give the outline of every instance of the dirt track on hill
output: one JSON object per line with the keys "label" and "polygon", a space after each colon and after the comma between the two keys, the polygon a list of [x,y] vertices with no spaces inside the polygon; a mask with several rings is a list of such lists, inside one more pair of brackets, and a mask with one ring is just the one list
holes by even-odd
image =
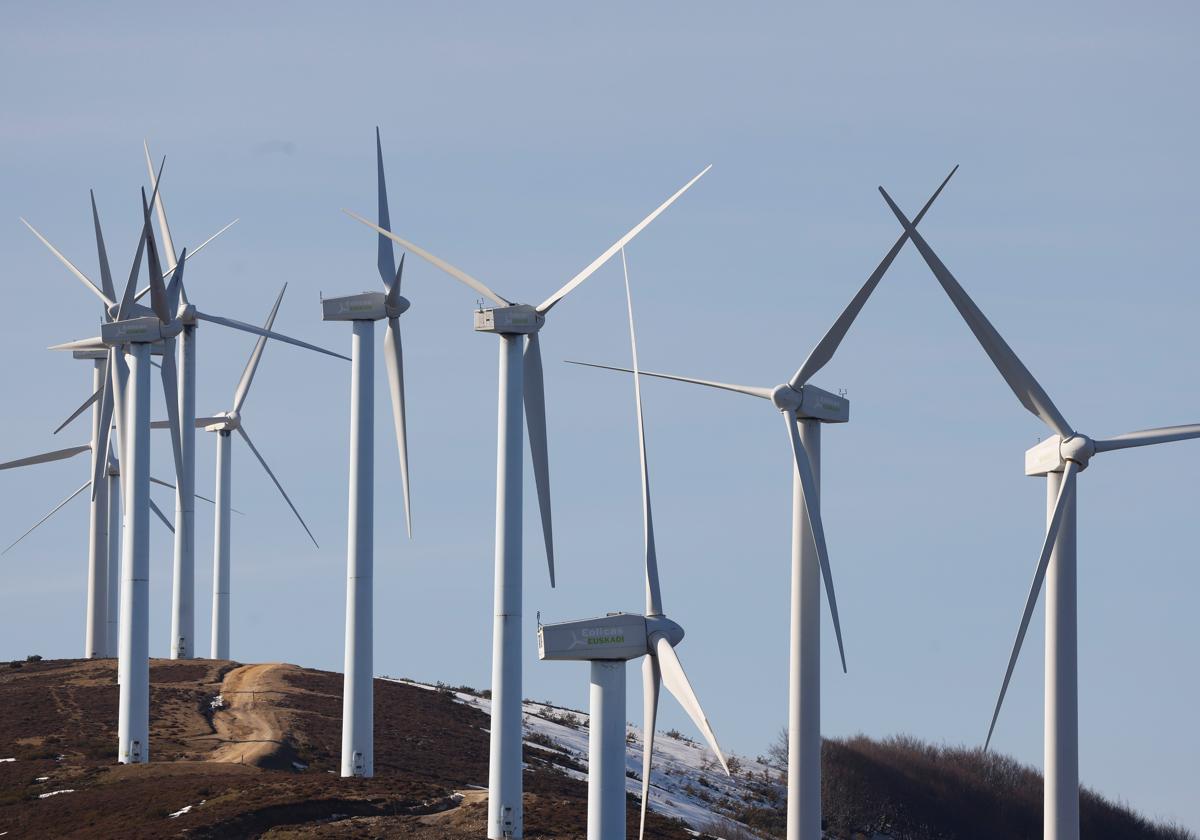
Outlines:
{"label": "dirt track on hill", "polygon": [[204,759],[211,762],[250,764],[258,766],[273,763],[287,748],[284,735],[290,728],[286,715],[277,704],[279,697],[298,691],[286,682],[286,673],[300,671],[298,666],[273,663],[240,666],[227,673],[220,687],[225,706],[213,714],[212,720],[219,745]]}

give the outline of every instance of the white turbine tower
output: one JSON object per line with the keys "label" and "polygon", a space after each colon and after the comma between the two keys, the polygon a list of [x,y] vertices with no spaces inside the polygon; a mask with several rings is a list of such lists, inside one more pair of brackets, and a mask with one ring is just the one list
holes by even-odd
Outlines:
{"label": "white turbine tower", "polygon": [[727,772],[729,768],[674,648],[684,639],[683,627],[665,616],[661,595],[652,516],[638,360],[631,295],[625,258],[622,251],[633,363],[643,509],[646,599],[646,614],[610,613],[604,617],[544,625],[538,627],[539,657],[544,660],[590,661],[588,799],[588,840],[624,840],[626,833],[625,758],[626,744],[625,661],[643,657],[644,733],[640,838],[644,835],[660,685],[665,683],[695,724]]}
{"label": "white turbine tower", "polygon": [[[821,833],[820,635],[820,588],[823,579],[844,672],[846,664],[825,538],[819,511],[820,447],[821,423],[846,423],[850,417],[847,399],[807,384],[811,378],[830,361],[861,309],[909,238],[906,232],[897,241],[790,380],[773,388],[739,385],[641,370],[643,375],[710,387],[768,400],[784,415],[789,441],[792,481],[792,513],[788,735],[788,785],[787,840],[819,840]],[[929,199],[917,217],[918,224],[956,170],[956,166]],[[574,362],[585,366],[632,373],[629,368]]]}
{"label": "white turbine tower", "polygon": [[237,432],[260,463],[316,547],[317,542],[284,489],[246,431],[242,415],[244,404],[267,342],[267,335],[274,337],[272,327],[286,288],[284,284],[263,327],[263,334],[257,340],[235,390],[231,409],[208,417],[196,418],[194,425],[217,435],[212,613],[211,640],[211,659],[230,659],[231,540],[232,432]]}
{"label": "white turbine tower", "polygon": [[[401,471],[406,526],[411,537],[411,524],[402,349],[399,318],[411,305],[400,293],[404,258],[397,267],[391,240],[382,235],[378,237],[377,266],[385,291],[322,299],[323,321],[352,321],[352,353],[346,614],[341,766],[341,776],[373,777],[373,541],[374,487],[374,322],[386,319],[385,357]],[[376,128],[378,215],[384,227],[391,227],[380,137]]]}
{"label": "white turbine tower", "polygon": [[514,303],[493,291],[481,281],[414,244],[348,210],[347,214],[406,248],[498,305],[474,312],[474,329],[500,336],[493,658],[490,745],[488,838],[523,837],[521,701],[522,696],[521,627],[522,603],[522,425],[527,426],[551,584],[555,584],[543,371],[538,334],[552,308],[620,250],[709,170],[710,164],[547,299],[536,306]]}
{"label": "white turbine tower", "polygon": [[1079,840],[1079,818],[1076,515],[1076,477],[1097,453],[1200,437],[1200,424],[1158,428],[1128,433],[1105,439],[1093,439],[1074,431],[1041,386],[882,187],[880,192],[998,371],[1025,408],[1042,420],[1054,433],[1025,453],[1025,474],[1047,478],[1047,524],[1045,537],[985,743],[987,748],[1043,583],[1049,577],[1045,614],[1044,785],[1043,828],[1045,840]]}

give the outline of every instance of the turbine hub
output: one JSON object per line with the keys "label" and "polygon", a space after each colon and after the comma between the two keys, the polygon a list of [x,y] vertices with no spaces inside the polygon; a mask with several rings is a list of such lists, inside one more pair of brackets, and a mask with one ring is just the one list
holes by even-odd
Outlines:
{"label": "turbine hub", "polygon": [[1052,435],[1025,452],[1025,474],[1032,476],[1042,476],[1064,470],[1068,461],[1078,464],[1081,470],[1087,467],[1089,460],[1095,453],[1095,443],[1089,438],[1079,433],[1069,438],[1063,438],[1058,435]]}
{"label": "turbine hub", "polygon": [[186,326],[194,326],[197,322],[197,310],[194,304],[180,305],[176,317],[179,322]]}
{"label": "turbine hub", "polygon": [[398,296],[397,303],[395,306],[388,305],[385,297],[385,311],[388,319],[398,317],[408,310],[411,305],[409,300],[402,296]]}
{"label": "turbine hub", "polygon": [[800,392],[793,388],[788,384],[781,384],[772,391],[771,398],[774,405],[781,411],[798,411],[803,403],[803,387]]}
{"label": "turbine hub", "polygon": [[652,651],[659,636],[665,636],[673,648],[683,640],[685,634],[683,628],[677,623],[664,616],[648,616],[646,620],[647,638],[648,646]]}
{"label": "turbine hub", "polygon": [[1086,467],[1090,459],[1095,453],[1095,443],[1089,438],[1079,433],[1062,441],[1060,445],[1060,453],[1063,460],[1076,462],[1082,469]]}
{"label": "turbine hub", "polygon": [[240,427],[240,414],[235,411],[230,411],[214,415],[214,419],[219,419],[219,421],[205,426],[203,431],[214,432],[230,432]]}

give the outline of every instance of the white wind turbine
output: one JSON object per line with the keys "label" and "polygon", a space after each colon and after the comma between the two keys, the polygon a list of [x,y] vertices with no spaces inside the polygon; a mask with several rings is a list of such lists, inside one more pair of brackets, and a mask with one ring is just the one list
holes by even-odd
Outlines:
{"label": "white wind turbine", "polygon": [[481,281],[414,244],[348,210],[347,214],[426,260],[498,305],[475,311],[474,330],[497,334],[500,338],[493,658],[490,742],[488,838],[523,837],[521,708],[522,698],[521,627],[522,601],[522,426],[527,425],[551,585],[555,584],[543,371],[538,334],[552,308],[619,251],[711,168],[710,164],[547,299],[536,306],[514,303],[493,291]]}
{"label": "white wind turbine", "polygon": [[[181,283],[178,316],[182,329],[179,335],[179,386],[178,405],[181,439],[180,474],[176,490],[175,535],[170,652],[171,658],[190,658],[194,656],[194,614],[195,610],[194,535],[195,461],[197,328],[201,320],[340,358],[347,358],[323,348],[253,324],[199,310],[189,300],[186,287]],[[158,190],[155,206],[168,272],[173,272],[182,260],[175,250],[161,190]],[[145,160],[154,188],[158,186],[150,160],[148,145],[144,143]],[[227,523],[230,519],[226,510],[223,521]],[[229,228],[232,222],[214,236]]]}
{"label": "white wind turbine", "polygon": [[194,426],[217,434],[212,615],[210,658],[223,660],[230,659],[231,531],[232,433],[236,431],[262,466],[316,547],[317,542],[285,490],[246,431],[242,411],[269,336],[275,337],[272,328],[287,285],[284,283],[257,340],[235,389],[231,409],[214,415],[195,419]]}
{"label": "white wind turbine", "polygon": [[1043,828],[1045,840],[1079,840],[1078,705],[1076,521],[1076,477],[1097,453],[1200,437],[1200,424],[1166,427],[1126,433],[1105,439],[1093,439],[1074,431],[1041,386],[882,187],[882,195],[998,371],[1025,408],[1042,420],[1054,433],[1025,453],[1025,474],[1047,478],[1047,524],[1045,537],[985,743],[987,748],[1043,583],[1049,577],[1045,615],[1044,785]]}
{"label": "white wind turbine", "polygon": [[665,684],[694,722],[728,774],[729,770],[713,732],[674,649],[684,639],[683,627],[665,616],[661,595],[652,516],[636,337],[625,255],[622,248],[622,267],[624,271],[632,353],[642,492],[645,558],[646,614],[610,613],[604,617],[542,625],[538,627],[539,657],[544,660],[590,661],[588,796],[588,840],[623,840],[626,836],[626,797],[625,793],[626,709],[625,662],[643,656],[644,734],[640,839],[644,832],[660,685]]}
{"label": "white wind turbine", "polygon": [[[391,240],[382,235],[378,237],[377,266],[385,291],[322,299],[323,321],[352,321],[352,350],[346,616],[341,761],[341,776],[373,777],[373,532],[374,510],[374,321],[387,319],[384,343],[386,364],[401,471],[406,526],[411,537],[411,524],[402,349],[399,318],[411,305],[400,295],[404,256],[397,267]],[[391,227],[380,136],[376,128],[378,212],[382,225]]]}
{"label": "white wind turbine", "polygon": [[[768,400],[784,415],[790,446],[789,461],[793,462],[788,733],[789,737],[787,840],[818,840],[821,836],[820,633],[820,591],[823,578],[842,664],[847,669],[825,538],[819,510],[820,451],[821,423],[846,423],[849,418],[849,401],[807,383],[831,359],[862,308],[908,239],[906,232],[896,242],[789,382],[772,388],[740,385],[641,370],[643,375],[710,387]],[[915,221],[920,222],[958,167],[954,168],[926,203]],[[577,362],[584,366],[634,373],[628,368]]]}
{"label": "white wind turbine", "polygon": [[[97,582],[104,578],[102,566],[111,565],[115,572],[116,562],[108,563],[108,552],[101,552],[96,537],[108,529],[110,542],[119,541],[119,526],[115,533],[101,523],[108,516],[119,522],[119,499],[113,504],[107,485],[114,482],[101,480],[108,472],[108,466],[98,444],[108,439],[107,429],[101,433],[103,389],[111,370],[113,394],[120,395],[128,375],[123,354],[112,352],[101,343],[93,342],[90,347],[71,346],[77,358],[95,358],[94,389],[92,395],[55,430],[56,435],[89,407],[93,407],[93,453],[102,453],[93,457],[93,489],[90,514],[90,529],[94,536],[89,555],[88,620],[85,635],[85,655],[115,655],[116,639],[110,639],[104,644],[106,625],[115,628],[116,616],[99,598],[101,590]],[[99,218],[93,193],[91,207],[102,283],[98,286],[25,219],[20,219],[66,268],[104,303],[103,320],[109,323],[117,316],[118,306]],[[210,242],[231,226],[232,222],[211,236],[190,254],[193,258]],[[134,297],[134,303],[150,291],[148,286]],[[188,462],[181,450],[180,466]],[[111,592],[107,602],[116,606]],[[172,273],[176,265],[172,254]],[[115,507],[118,513],[107,513]],[[186,347],[187,336],[182,340]],[[109,579],[115,581],[110,571]]]}

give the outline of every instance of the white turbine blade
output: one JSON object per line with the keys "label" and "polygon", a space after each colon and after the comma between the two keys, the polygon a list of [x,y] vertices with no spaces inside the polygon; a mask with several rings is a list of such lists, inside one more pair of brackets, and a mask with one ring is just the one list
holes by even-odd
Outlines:
{"label": "white turbine blade", "polygon": [[657,657],[647,654],[642,660],[643,690],[643,710],[644,714],[643,741],[642,782],[640,814],[639,840],[643,839],[644,835],[655,735],[656,720],[661,678]]}
{"label": "white turbine blade", "polygon": [[113,412],[112,417],[115,421],[115,428],[117,432],[117,444],[120,454],[124,455],[126,425],[125,418],[126,410],[125,391],[129,373],[127,360],[124,355],[124,349],[118,346],[111,349],[108,371],[112,387]]}
{"label": "white turbine blade", "polygon": [[655,655],[666,688],[678,701],[701,732],[706,741],[717,757],[728,776],[730,773],[726,760],[721,751],[714,733],[702,709],[693,689],[673,648],[665,636],[659,635],[655,641]]}
{"label": "white turbine blade", "polygon": [[[392,240],[384,234],[378,234],[377,265],[385,289],[390,291],[397,278],[394,251]],[[381,143],[380,132],[377,125],[376,130],[377,154],[377,171],[378,217],[380,226],[387,230],[391,229],[390,215],[387,194]]]}
{"label": "white turbine blade", "polygon": [[501,306],[511,305],[511,301],[504,298],[477,279],[413,243],[372,222],[353,212],[343,208],[343,212],[352,218],[367,226],[429,262],[433,265]]}
{"label": "white turbine blade", "polygon": [[824,583],[839,650],[843,672],[847,671],[840,621],[834,591],[831,570],[818,501],[816,482],[809,457],[798,432],[796,414],[794,410],[787,410],[784,415],[794,456],[795,465],[801,481],[803,499],[813,535]]}
{"label": "white turbine blade", "polygon": [[2,551],[0,551],[0,555],[5,554],[14,547],[26,537],[49,519],[73,499],[90,486],[92,482],[89,480],[72,493],[57,505],[47,514]]}
{"label": "white turbine blade", "polygon": [[[265,348],[267,339],[265,336],[260,336],[254,347],[235,391],[233,403],[233,411],[236,412],[240,410],[245,400]],[[269,332],[277,315],[278,310],[287,287],[285,282],[264,325],[264,331]]]}
{"label": "white turbine blade", "polygon": [[172,534],[175,530],[173,524],[155,502],[150,498],[149,503],[150,510],[151,509]]}
{"label": "white turbine blade", "polygon": [[988,748],[1027,630],[1041,590],[1065,510],[1075,489],[1076,476],[1079,470],[1079,465],[1072,461],[1068,461],[1065,467],[1058,494],[1030,590],[988,732],[984,749]]}
{"label": "white turbine blade", "polygon": [[[908,240],[908,232],[904,231],[880,263],[819,343],[815,346],[789,383],[792,388],[799,389],[830,361],[849,329],[878,284]],[[912,221],[914,227],[919,224],[957,169],[956,165]]]}
{"label": "white turbine blade", "polygon": [[[143,204],[144,222],[147,233],[147,256],[151,302],[151,308],[162,324],[170,323],[175,313],[169,308],[167,291],[162,279],[164,273],[162,269],[156,240],[150,218],[150,208],[143,189],[142,194]],[[157,198],[157,188],[155,192]]]}
{"label": "white turbine blade", "polygon": [[335,352],[285,335],[274,331],[265,329],[237,320],[198,311],[195,315],[197,319],[250,333],[327,355],[347,361],[351,361],[350,357]]}
{"label": "white turbine blade", "polygon": [[552,295],[536,307],[539,313],[546,313],[563,298],[589,277],[619,251],[621,250],[647,226],[713,167],[711,163],[612,245],[591,263]]}
{"label": "white turbine blade", "polygon": [[[178,261],[177,253],[174,247],[167,219],[161,191],[158,190],[155,205],[160,234],[163,241],[169,271],[174,271]],[[144,140],[145,161],[151,181],[152,188],[157,190],[158,184],[148,147],[148,142]]]}
{"label": "white turbine blade", "polygon": [[86,400],[65,420],[54,430],[53,434],[57,434],[63,429],[70,424],[92,405],[102,398],[103,386],[97,390]]}
{"label": "white turbine blade", "polygon": [[92,483],[92,497],[94,501],[100,483],[106,479],[110,444],[111,427],[116,401],[115,374],[112,357],[114,351],[110,351],[109,357],[104,367],[104,379],[101,390],[100,409]]}
{"label": "white turbine blade", "polygon": [[1191,424],[1150,429],[1126,433],[1110,438],[1093,441],[1097,452],[1101,452],[1185,440],[1200,437],[1200,424]]}
{"label": "white turbine blade", "polygon": [[641,390],[641,383],[632,300],[625,253],[622,248],[621,255],[628,310],[636,412],[640,462],[644,533],[644,569],[646,589],[646,608],[648,616],[658,616],[663,614],[653,523]]}
{"label": "white turbine blade", "polygon": [[530,444],[530,453],[535,479],[551,587],[556,584],[554,557],[548,458],[547,427],[544,388],[544,377],[538,332],[528,334],[523,360],[523,392],[526,423]]}
{"label": "white turbine blade", "polygon": [[879,187],[880,192],[920,252],[933,273],[1001,375],[1024,406],[1064,438],[1071,437],[1075,432],[1031,373],[966,292],[883,188]]}
{"label": "white turbine blade", "polygon": [[[737,385],[687,377],[641,370],[640,375],[705,386],[761,398],[769,400],[772,398],[772,389],[761,387]],[[570,360],[564,360],[570,364],[620,372],[633,373],[632,369],[623,367],[606,365]]]}
{"label": "white turbine blade", "polygon": [[[177,486],[164,480],[151,476],[150,482],[156,485],[175,491]],[[195,498],[206,502],[215,505],[215,500],[197,493],[194,493]],[[231,507],[231,511],[241,514],[243,512]]]}
{"label": "white turbine blade", "polygon": [[267,473],[304,529],[315,546],[320,547],[306,524],[274,474],[247,434],[243,426],[238,426],[237,430]]}
{"label": "white turbine blade", "polygon": [[99,218],[93,191],[89,191],[97,245],[98,257],[102,280],[101,288],[110,305],[115,304],[116,294]]}
{"label": "white turbine blade", "polygon": [[168,417],[168,427],[170,431],[177,478],[184,472],[182,449],[181,422],[178,403],[179,397],[179,389],[176,364],[175,338],[165,339],[160,374]]}
{"label": "white turbine blade", "polygon": [[[189,250],[184,254],[180,256],[179,265],[184,265],[187,261],[192,259],[208,244],[214,240],[240,220],[235,218],[195,248]],[[151,291],[149,285],[137,292],[134,298],[135,301],[139,300]],[[186,304],[187,298],[186,293],[181,284],[181,295],[182,299]],[[173,274],[173,270],[169,270],[163,274],[163,279],[166,280]]]}
{"label": "white turbine blade", "polygon": [[91,444],[71,447],[18,459],[0,464],[0,470],[4,470],[66,459],[83,452],[91,450]]}
{"label": "white turbine blade", "polygon": [[408,536],[412,537],[408,455],[402,345],[399,318],[389,318],[387,324],[384,342],[384,354],[393,412],[394,425],[400,461],[405,517]]}
{"label": "white turbine blade", "polygon": [[101,337],[97,336],[88,338],[71,341],[49,346],[47,349],[58,351],[85,350],[95,350],[108,349]]}
{"label": "white turbine blade", "polygon": [[85,275],[64,255],[24,218],[20,218],[21,222],[50,250],[55,257],[91,291],[105,303],[106,307],[112,305],[116,302],[111,299]]}
{"label": "white turbine blade", "polygon": [[136,284],[147,239],[148,231],[148,224],[144,223],[130,274],[119,305],[116,320],[123,320],[135,302]]}

